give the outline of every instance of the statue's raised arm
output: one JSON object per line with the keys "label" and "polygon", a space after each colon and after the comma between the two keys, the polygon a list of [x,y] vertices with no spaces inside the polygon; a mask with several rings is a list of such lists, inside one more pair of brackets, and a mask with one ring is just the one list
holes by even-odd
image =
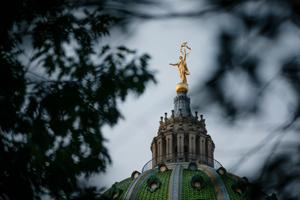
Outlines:
{"label": "statue's raised arm", "polygon": [[185,57],[184,58],[185,60],[188,53],[189,55],[189,51],[187,54],[187,48],[190,52],[191,50],[191,46],[190,48],[187,44],[187,42],[183,42],[181,45],[180,50],[181,56]]}

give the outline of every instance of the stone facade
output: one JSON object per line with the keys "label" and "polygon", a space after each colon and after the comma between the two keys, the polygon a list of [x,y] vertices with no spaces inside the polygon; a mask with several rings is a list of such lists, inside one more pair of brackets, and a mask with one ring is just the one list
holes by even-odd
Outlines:
{"label": "stone facade", "polygon": [[170,117],[168,117],[166,112],[164,117],[161,117],[160,125],[158,131],[157,136],[153,138],[151,145],[152,157],[152,166],[153,168],[162,163],[189,162],[193,161],[199,163],[205,164],[213,167],[214,163],[214,144],[211,138],[207,133],[205,122],[202,115],[198,118],[197,111],[194,116],[191,114],[190,107],[190,100],[186,93],[178,93],[174,100],[175,112],[173,109]]}

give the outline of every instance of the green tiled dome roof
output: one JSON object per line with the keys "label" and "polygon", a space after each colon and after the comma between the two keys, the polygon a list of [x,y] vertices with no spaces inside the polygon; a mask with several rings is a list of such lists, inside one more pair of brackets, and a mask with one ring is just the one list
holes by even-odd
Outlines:
{"label": "green tiled dome roof", "polygon": [[[177,92],[177,96],[174,99],[174,110],[172,110],[172,114],[168,117],[167,113],[161,118],[157,134],[153,139],[151,145],[152,159],[143,166],[142,173],[134,171],[131,177],[116,183],[104,193],[101,199],[118,200],[251,200],[258,198],[250,198],[251,186],[246,178],[241,178],[229,173],[223,168],[221,164],[214,159],[214,154],[215,146],[211,136],[207,133],[205,120],[201,114],[199,119],[197,111],[193,116],[190,107],[190,99],[185,92]],[[265,195],[261,198],[273,199]]]}
{"label": "green tiled dome roof", "polygon": [[185,166],[181,163],[177,163],[175,166],[162,170],[158,168],[151,169],[135,176],[134,175],[120,182],[115,183],[111,188],[106,191],[102,197],[104,199],[111,199],[122,200],[126,199],[131,200],[165,200],[169,199],[192,200],[244,200],[249,199],[247,195],[247,188],[245,188],[243,184],[247,184],[247,180],[226,172],[224,168],[217,170],[206,165],[198,165],[196,169]]}

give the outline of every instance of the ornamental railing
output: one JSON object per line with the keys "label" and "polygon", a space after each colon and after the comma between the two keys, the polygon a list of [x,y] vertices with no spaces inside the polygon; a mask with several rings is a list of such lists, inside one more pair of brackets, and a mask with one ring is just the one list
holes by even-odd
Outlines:
{"label": "ornamental railing", "polygon": [[218,169],[223,166],[218,161],[213,158],[206,156],[208,155],[191,154],[185,153],[181,153],[183,154],[167,154],[162,156],[158,156],[150,160],[143,166],[142,171],[143,172],[154,168],[161,164],[169,164],[194,162],[198,164],[200,164],[207,165],[216,169]]}

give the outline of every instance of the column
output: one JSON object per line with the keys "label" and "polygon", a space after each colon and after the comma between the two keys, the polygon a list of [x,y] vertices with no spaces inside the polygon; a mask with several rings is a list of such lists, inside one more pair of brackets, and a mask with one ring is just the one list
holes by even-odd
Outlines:
{"label": "column", "polygon": [[212,140],[209,138],[208,137],[207,144],[207,150],[208,160],[208,164],[209,166],[213,166],[214,162],[213,156],[213,152],[214,150]]}
{"label": "column", "polygon": [[179,159],[183,159],[184,157],[184,134],[180,133],[182,134],[178,134],[177,137],[177,152],[178,150],[177,154],[177,158]]}
{"label": "column", "polygon": [[151,146],[152,154],[152,167],[153,169],[156,165],[157,161],[157,155],[156,142],[153,142]]}
{"label": "column", "polygon": [[201,163],[207,164],[207,158],[206,147],[207,143],[206,145],[206,140],[204,136],[200,136],[199,142],[200,144],[199,143],[200,149],[199,147],[200,151],[200,157],[199,159]]}
{"label": "column", "polygon": [[172,161],[173,157],[174,157],[173,146],[173,136],[170,134],[166,136],[166,155],[167,161]]}
{"label": "column", "polygon": [[194,134],[189,134],[189,156],[188,155],[189,159],[195,160],[194,159],[196,158],[196,146],[195,141],[196,143],[196,138]]}
{"label": "column", "polygon": [[163,144],[161,136],[159,139],[158,137],[157,144],[158,150],[157,163],[158,163],[162,162],[163,154]]}
{"label": "column", "polygon": [[164,135],[162,138],[162,161],[165,162],[166,160],[167,149],[166,138]]}

